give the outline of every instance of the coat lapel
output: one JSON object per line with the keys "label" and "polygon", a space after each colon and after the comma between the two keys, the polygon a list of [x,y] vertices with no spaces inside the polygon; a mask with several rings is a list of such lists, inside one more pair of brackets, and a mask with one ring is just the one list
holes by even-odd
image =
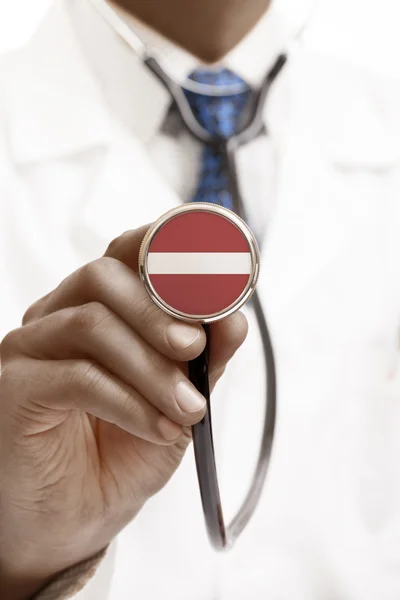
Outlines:
{"label": "coat lapel", "polygon": [[278,195],[275,214],[263,244],[262,271],[259,285],[269,313],[276,318],[283,316],[288,307],[292,304],[329,261],[343,249],[351,235],[352,223],[351,198],[346,194],[326,163],[321,158],[312,146],[306,147],[304,137],[299,145],[294,137],[279,170]]}
{"label": "coat lapel", "polygon": [[369,176],[388,177],[399,161],[395,132],[390,130],[387,123],[379,121],[380,109],[383,103],[387,108],[386,115],[391,113],[387,98],[393,90],[390,82],[380,82],[371,96],[371,81],[356,70],[330,57],[301,52],[291,62],[273,91],[265,115],[271,137],[277,148],[277,175],[275,209],[263,243],[262,267],[259,286],[271,319],[281,319],[287,310],[319,275],[330,262],[345,252],[361,219],[374,219],[375,209],[385,210],[385,204],[360,182]]}
{"label": "coat lapel", "polygon": [[86,255],[97,255],[105,250],[110,241],[129,229],[133,229],[147,223],[151,223],[164,213],[180,203],[179,197],[167,184],[160,173],[156,170],[141,144],[121,130],[106,151],[100,152],[92,168],[92,175],[88,179],[87,187],[83,191],[81,201],[74,212],[72,232],[75,245]]}

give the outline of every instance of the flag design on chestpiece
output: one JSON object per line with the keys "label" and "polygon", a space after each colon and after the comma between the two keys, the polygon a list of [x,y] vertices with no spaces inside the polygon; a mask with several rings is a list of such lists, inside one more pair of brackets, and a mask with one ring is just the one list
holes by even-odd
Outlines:
{"label": "flag design on chestpiece", "polygon": [[237,301],[247,287],[252,271],[252,260],[249,245],[243,233],[234,223],[219,214],[200,210],[177,215],[162,226],[151,242],[147,258],[147,271],[152,286],[161,299],[172,308],[188,315],[208,316],[225,310]]}

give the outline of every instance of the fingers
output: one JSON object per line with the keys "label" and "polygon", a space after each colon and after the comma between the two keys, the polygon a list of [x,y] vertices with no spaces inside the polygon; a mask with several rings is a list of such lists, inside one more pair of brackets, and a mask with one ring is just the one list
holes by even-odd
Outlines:
{"label": "fingers", "polygon": [[147,225],[134,230],[127,231],[110,243],[105,254],[105,257],[113,258],[118,260],[137,272],[138,270],[138,259],[141,245],[144,237],[150,226],[151,225]]}
{"label": "fingers", "polygon": [[188,380],[176,363],[167,359],[138,336],[125,322],[103,305],[96,303],[91,303],[80,307],[64,309],[28,325],[17,331],[7,342],[13,345],[14,354],[20,354],[43,360],[51,359],[55,360],[90,359],[112,374],[119,380],[132,387],[162,413],[175,422],[181,425],[191,425],[200,421],[205,411],[205,400]]}
{"label": "fingers", "polygon": [[[128,231],[116,238],[110,243],[104,256],[115,259],[123,263],[136,273],[138,270],[138,258],[141,244],[144,236],[150,225],[146,225],[137,229]],[[23,324],[27,323],[42,317],[50,312],[54,312],[47,301],[64,285],[64,281],[56,290],[48,294],[33,304],[26,312],[23,319]],[[81,302],[69,304],[65,304],[59,308],[66,306],[72,306],[90,301],[93,298],[83,298]]]}
{"label": "fingers", "polygon": [[[133,388],[125,384],[94,363],[88,360],[42,361],[21,357],[6,369],[2,376],[2,386],[8,386],[13,392],[5,391],[10,409],[15,411],[23,402],[26,416],[23,421],[24,435],[40,433],[47,428],[55,425],[52,421],[58,417],[62,423],[64,417],[63,412],[75,408],[117,426],[135,436],[158,445],[167,445],[175,443],[183,433],[182,427],[168,419]],[[43,416],[38,415],[43,409]]]}
{"label": "fingers", "polygon": [[205,345],[205,334],[200,325],[180,322],[160,310],[150,298],[138,276],[128,266],[113,258],[102,258],[87,265],[72,274],[52,293],[29,310],[24,322],[28,323],[65,308],[72,307],[94,302],[102,304],[121,318],[145,341],[165,356],[174,360],[185,361],[193,359],[201,353]]}
{"label": "fingers", "polygon": [[[83,267],[66,279],[57,289],[35,304],[26,314],[19,341],[24,340],[21,351],[38,358],[41,351],[44,359],[66,360],[85,357],[95,361],[121,381],[132,387],[162,413],[179,424],[190,425],[200,420],[203,409],[199,408],[199,399],[176,362],[182,363],[197,357],[205,347],[205,335],[201,326],[177,321],[159,309],[149,297],[137,273],[138,254],[147,226],[137,230],[127,232],[112,242],[106,252],[106,256]],[[247,333],[247,321],[240,312],[211,326],[210,382],[212,387],[222,374],[226,364],[244,340]]]}
{"label": "fingers", "polygon": [[[33,304],[26,312],[23,319],[23,324],[36,320],[47,314],[56,310],[53,306],[52,300],[55,295],[60,303],[59,308],[66,306],[72,306],[93,300],[93,298],[87,296],[87,290],[92,280],[91,275],[94,275],[94,284],[98,284],[98,278],[99,272],[96,268],[97,260],[76,271],[72,276],[76,282],[76,274],[82,274],[88,278],[84,277],[78,282],[84,285],[83,289],[77,289],[72,286],[65,285],[70,279],[70,277],[63,281],[60,286]],[[130,268],[134,272],[138,273],[138,260],[140,248],[143,238],[149,226],[145,225],[143,227],[125,232],[110,243],[104,256],[121,262]],[[60,300],[60,296],[64,298],[64,304]],[[81,296],[81,301],[76,300]],[[70,296],[71,302],[67,301]]]}

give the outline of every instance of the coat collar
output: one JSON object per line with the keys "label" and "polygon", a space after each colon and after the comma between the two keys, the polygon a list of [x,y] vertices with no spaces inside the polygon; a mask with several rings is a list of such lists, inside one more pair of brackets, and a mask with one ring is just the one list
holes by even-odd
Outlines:
{"label": "coat collar", "polygon": [[111,131],[109,114],[103,102],[96,82],[84,65],[84,58],[76,41],[63,2],[55,2],[28,46],[23,48],[5,57],[3,74],[5,110],[11,159],[17,163],[35,162],[81,152],[92,147],[107,143],[110,139]]}

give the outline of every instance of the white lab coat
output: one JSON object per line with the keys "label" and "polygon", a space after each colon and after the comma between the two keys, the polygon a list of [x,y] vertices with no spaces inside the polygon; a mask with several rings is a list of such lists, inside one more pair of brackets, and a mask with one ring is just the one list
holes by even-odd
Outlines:
{"label": "white lab coat", "polygon": [[[400,98],[398,81],[311,46],[301,49],[277,85],[267,109],[268,124],[278,150],[274,212],[262,243],[262,267],[259,288],[271,329],[276,356],[278,380],[278,420],[273,456],[267,485],[258,511],[234,551],[219,557],[210,550],[204,529],[191,451],[172,480],[121,535],[96,576],[77,597],[86,600],[245,600],[398,600],[400,596],[400,359],[399,344],[400,306]],[[65,25],[61,18],[44,39],[4,60],[1,67],[0,124],[0,243],[1,335],[18,325],[25,308],[76,268],[102,254],[111,239],[125,230],[151,221],[181,201],[154,169],[141,145],[113,121],[87,71],[66,41]],[[226,372],[215,395],[215,427],[223,496],[228,514],[232,514],[245,490],[257,450],[263,406],[264,374],[257,330],[250,312],[250,337]],[[57,48],[57,62],[51,61],[51,50]],[[64,94],[66,80],[74,93]]]}

